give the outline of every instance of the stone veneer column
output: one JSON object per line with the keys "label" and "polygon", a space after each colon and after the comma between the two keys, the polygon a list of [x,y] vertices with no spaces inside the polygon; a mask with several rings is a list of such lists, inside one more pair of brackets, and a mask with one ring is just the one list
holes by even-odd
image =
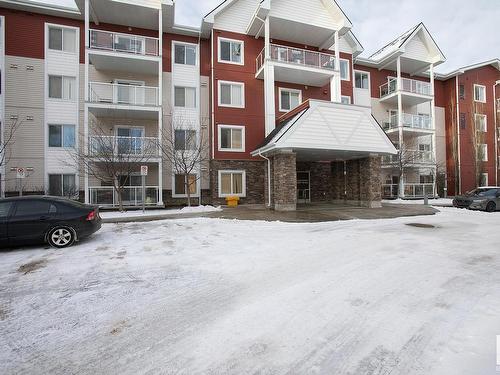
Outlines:
{"label": "stone veneer column", "polygon": [[375,156],[358,160],[360,161],[360,188],[360,197],[362,204],[368,207],[373,208],[381,207],[381,183],[380,179],[381,167],[381,157]]}
{"label": "stone veneer column", "polygon": [[292,211],[296,210],[297,197],[296,164],[296,155],[291,151],[282,151],[276,154],[272,157],[273,163],[273,195],[274,209],[277,211]]}

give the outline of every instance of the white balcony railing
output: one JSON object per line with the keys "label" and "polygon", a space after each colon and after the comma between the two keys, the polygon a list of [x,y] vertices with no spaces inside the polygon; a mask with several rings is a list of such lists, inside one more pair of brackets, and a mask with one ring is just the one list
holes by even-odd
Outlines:
{"label": "white balcony railing", "polygon": [[93,136],[89,136],[89,155],[98,158],[104,158],[106,159],[117,158],[121,156],[136,156],[143,159],[150,158],[159,157],[159,139],[155,137],[135,137],[95,135]]}
{"label": "white balcony railing", "polygon": [[119,52],[147,56],[159,56],[159,42],[158,38],[149,37],[137,35],[118,33],[100,30],[92,29],[90,31],[90,48],[95,49]]}
{"label": "white balcony railing", "polygon": [[[270,44],[270,59],[274,61],[288,63],[308,67],[312,67],[331,70],[335,70],[335,56],[331,54],[284,46],[274,44]],[[258,72],[264,64],[265,60],[265,49],[263,49],[257,57],[256,60],[256,71]]]}
{"label": "white balcony railing", "polygon": [[431,164],[435,162],[434,154],[432,151],[408,150],[407,149],[402,156],[398,155],[389,155],[383,156],[381,161],[383,165],[396,164],[403,164],[403,166],[414,164]]}
{"label": "white balcony railing", "polygon": [[[427,130],[432,130],[432,124],[431,117],[427,115],[419,115],[403,113],[402,119],[402,123],[403,127],[407,128]],[[399,117],[396,113],[395,115],[390,116],[389,121],[384,123],[384,129],[387,130],[393,129],[397,129],[399,125],[398,118]]]}
{"label": "white balcony railing", "polygon": [[[404,183],[403,185],[404,197],[411,198],[422,198],[426,195],[433,198],[435,189],[434,183]],[[382,198],[395,198],[399,197],[399,184],[382,184]]]}
{"label": "white balcony railing", "polygon": [[[89,187],[90,204],[108,207],[114,207],[118,205],[118,195],[112,186],[100,186],[98,187]],[[142,186],[125,186],[121,194],[122,202],[124,206],[141,206],[143,201]],[[145,186],[145,196],[144,201],[145,205],[156,205],[159,200],[159,190],[158,186]]]}
{"label": "white balcony railing", "polygon": [[122,84],[91,82],[89,85],[89,101],[95,103],[102,103],[121,104],[147,106],[158,106],[159,102],[158,87],[142,86]]}
{"label": "white balcony railing", "polygon": [[[417,94],[430,96],[434,94],[433,93],[430,83],[422,81],[405,78],[401,78],[401,91]],[[389,81],[380,86],[380,98],[389,95],[398,91],[397,78],[392,78],[388,78]]]}

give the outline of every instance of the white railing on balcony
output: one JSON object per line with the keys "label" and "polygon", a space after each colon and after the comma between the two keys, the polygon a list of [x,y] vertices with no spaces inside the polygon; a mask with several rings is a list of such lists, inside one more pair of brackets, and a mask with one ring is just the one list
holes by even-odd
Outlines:
{"label": "white railing on balcony", "polygon": [[[270,44],[270,59],[274,61],[294,64],[308,67],[312,67],[331,70],[335,70],[335,56],[331,54],[284,46],[274,44]],[[256,60],[256,71],[258,72],[264,64],[265,60],[265,49],[263,49],[257,57]]]}
{"label": "white railing on balcony", "polygon": [[[432,125],[431,117],[427,115],[419,115],[403,113],[402,122],[403,127],[415,129],[429,130],[433,130]],[[397,129],[399,124],[398,119],[399,116],[397,114],[390,116],[389,121],[384,123],[384,129],[387,130],[393,129]]]}
{"label": "white railing on balcony", "polygon": [[136,156],[145,160],[149,158],[159,157],[159,139],[155,137],[135,137],[117,136],[91,135],[89,138],[89,155],[97,158],[101,157],[106,159],[117,158],[120,156]]}
{"label": "white railing on balcony", "polygon": [[[108,207],[114,207],[118,206],[118,195],[112,186],[101,186],[97,187],[89,187],[90,204]],[[143,194],[141,186],[124,186],[121,195],[123,206],[141,206],[143,201]],[[159,200],[159,190],[158,186],[145,186],[145,194],[144,205],[156,205]]]}
{"label": "white railing on balcony", "polygon": [[[422,198],[426,195],[433,198],[435,189],[434,187],[434,183],[404,183],[403,185],[404,197],[409,198]],[[399,184],[382,184],[382,198],[395,198],[399,197]]]}
{"label": "white railing on balcony", "polygon": [[146,106],[158,106],[159,102],[158,87],[132,85],[111,83],[91,82],[89,85],[89,98],[90,102],[99,103],[124,104]]}
{"label": "white railing on balcony", "polygon": [[406,150],[402,156],[398,155],[387,155],[382,157],[382,164],[386,165],[391,164],[401,164],[405,166],[413,164],[429,164],[434,163],[435,159],[432,151],[408,150]]}
{"label": "white railing on balcony", "polygon": [[90,29],[90,48],[95,49],[119,52],[148,56],[158,56],[159,48],[159,39],[155,38],[137,35],[119,33],[93,29]]}
{"label": "white railing on balcony", "polygon": [[[433,93],[430,83],[422,81],[405,78],[401,78],[401,91],[417,94],[430,96],[434,94]],[[389,81],[380,86],[380,98],[389,95],[398,91],[397,78],[392,78],[388,78]]]}

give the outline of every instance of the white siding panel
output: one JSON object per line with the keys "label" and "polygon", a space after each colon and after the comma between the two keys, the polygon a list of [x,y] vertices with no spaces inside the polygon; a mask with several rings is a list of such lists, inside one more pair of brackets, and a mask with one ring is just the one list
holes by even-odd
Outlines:
{"label": "white siding panel", "polygon": [[175,63],[173,71],[174,71],[173,80],[174,85],[190,87],[197,87],[199,84],[200,75],[199,77],[199,67],[196,66],[192,66],[176,64]]}
{"label": "white siding panel", "polygon": [[324,6],[321,0],[309,0],[305,3],[304,0],[273,0],[270,13],[270,16],[281,18],[325,28],[335,28],[335,21],[329,12]]}
{"label": "white siding panel", "polygon": [[74,160],[74,151],[69,149],[59,148],[49,148],[47,152],[47,173],[76,173],[77,170],[75,161]]}
{"label": "white siding panel", "polygon": [[55,51],[47,50],[47,70],[48,74],[53,74],[71,76],[77,76],[79,72],[79,66],[78,55]]}
{"label": "white siding panel", "polygon": [[362,89],[354,88],[354,104],[364,106],[371,106],[372,101],[371,100],[371,91],[368,89]]}
{"label": "white siding panel", "polygon": [[427,48],[418,34],[407,43],[405,48],[405,52],[402,56],[413,59],[418,60],[426,61],[430,61],[430,54]]}
{"label": "white siding panel", "polygon": [[215,18],[214,29],[218,29],[222,30],[231,31],[238,33],[245,33],[248,25],[259,4],[260,0],[237,0]]}
{"label": "white siding panel", "polygon": [[67,124],[78,124],[78,111],[76,102],[69,102],[53,100],[47,100],[46,105],[46,123]]}

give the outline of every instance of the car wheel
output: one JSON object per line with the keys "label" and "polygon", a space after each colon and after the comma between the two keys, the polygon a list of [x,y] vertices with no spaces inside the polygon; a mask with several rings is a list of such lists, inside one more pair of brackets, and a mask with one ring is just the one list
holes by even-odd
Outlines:
{"label": "car wheel", "polygon": [[57,227],[52,229],[51,229],[47,237],[48,243],[53,247],[58,248],[62,248],[70,246],[74,243],[75,239],[74,229],[67,227]]}
{"label": "car wheel", "polygon": [[493,202],[488,202],[487,206],[486,207],[486,211],[488,212],[492,212],[496,211],[496,204]]}

